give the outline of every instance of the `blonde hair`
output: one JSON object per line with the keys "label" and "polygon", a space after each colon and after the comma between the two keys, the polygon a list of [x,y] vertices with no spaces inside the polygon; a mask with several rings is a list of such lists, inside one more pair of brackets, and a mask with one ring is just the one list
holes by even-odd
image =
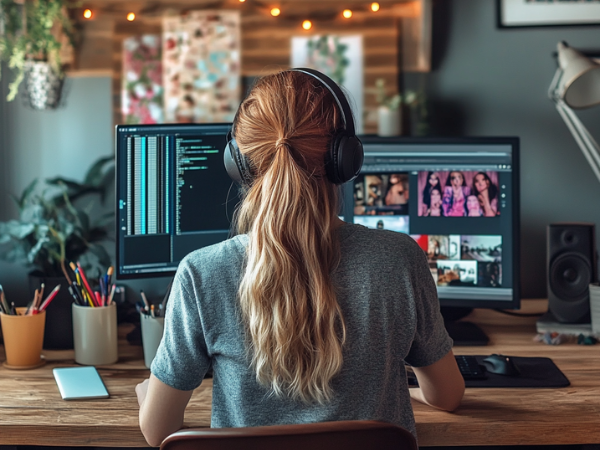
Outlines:
{"label": "blonde hair", "polygon": [[340,258],[339,244],[333,232],[339,209],[339,190],[325,175],[324,160],[333,134],[342,124],[332,94],[317,81],[302,73],[289,71],[264,77],[257,83],[239,109],[235,123],[235,138],[251,169],[253,180],[237,213],[238,232],[249,234],[246,265],[239,289],[239,298],[243,316],[248,328],[248,343],[257,380],[276,394],[305,402],[326,403],[332,396],[331,380],[342,368],[342,346],[345,340],[345,325],[330,277]]}

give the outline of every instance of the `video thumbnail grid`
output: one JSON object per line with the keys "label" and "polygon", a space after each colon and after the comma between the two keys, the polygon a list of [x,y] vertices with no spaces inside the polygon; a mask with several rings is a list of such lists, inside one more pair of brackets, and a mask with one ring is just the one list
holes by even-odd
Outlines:
{"label": "video thumbnail grid", "polygon": [[410,235],[427,254],[431,272],[437,286],[461,286],[502,287],[502,236],[496,235]]}
{"label": "video thumbnail grid", "polygon": [[500,215],[500,211],[498,207],[500,193],[497,171],[470,171],[453,170],[449,171],[418,171],[418,216],[423,217],[494,217]]}

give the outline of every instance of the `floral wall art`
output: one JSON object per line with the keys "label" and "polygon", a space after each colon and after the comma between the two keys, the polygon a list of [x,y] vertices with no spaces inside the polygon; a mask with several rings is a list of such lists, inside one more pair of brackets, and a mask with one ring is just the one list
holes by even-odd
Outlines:
{"label": "floral wall art", "polygon": [[164,117],[163,110],[162,65],[162,47],[160,35],[144,35],[126,38],[123,43],[123,70],[121,99],[121,108],[124,124],[150,124],[163,122]]}

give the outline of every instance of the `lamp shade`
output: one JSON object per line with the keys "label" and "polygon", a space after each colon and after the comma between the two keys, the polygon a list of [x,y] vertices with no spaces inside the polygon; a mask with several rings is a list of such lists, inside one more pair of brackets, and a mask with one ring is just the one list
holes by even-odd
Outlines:
{"label": "lamp shade", "polygon": [[570,47],[563,42],[558,42],[558,59],[559,65],[563,72],[559,87],[559,93],[567,105],[573,108],[586,108],[600,103],[600,65],[580,52]]}

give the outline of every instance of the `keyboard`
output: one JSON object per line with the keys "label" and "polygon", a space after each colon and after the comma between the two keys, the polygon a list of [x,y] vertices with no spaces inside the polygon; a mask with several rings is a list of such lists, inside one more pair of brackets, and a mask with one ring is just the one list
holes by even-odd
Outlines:
{"label": "keyboard", "polygon": [[469,355],[454,355],[459,369],[464,379],[467,380],[486,379],[487,377],[485,370],[486,369],[480,366],[475,356]]}

